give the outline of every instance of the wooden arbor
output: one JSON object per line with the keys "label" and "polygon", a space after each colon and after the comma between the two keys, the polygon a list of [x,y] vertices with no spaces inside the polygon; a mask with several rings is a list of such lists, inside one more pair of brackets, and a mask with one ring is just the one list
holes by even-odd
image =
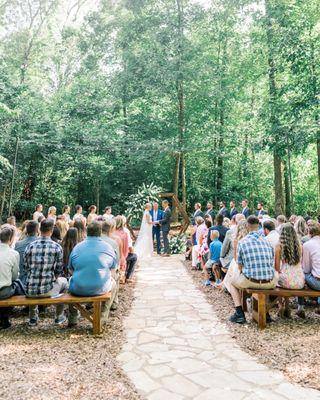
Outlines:
{"label": "wooden arbor", "polygon": [[190,220],[188,215],[184,209],[182,205],[175,194],[173,193],[162,193],[158,196],[163,199],[165,198],[168,199],[168,198],[172,199],[173,204],[176,206],[183,218],[183,222],[180,230],[180,234],[186,232],[190,224]]}

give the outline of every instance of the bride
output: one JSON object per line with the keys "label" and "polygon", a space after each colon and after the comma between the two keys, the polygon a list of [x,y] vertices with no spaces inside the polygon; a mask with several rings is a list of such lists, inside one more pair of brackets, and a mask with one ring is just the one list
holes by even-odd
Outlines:
{"label": "bride", "polygon": [[151,207],[152,207],[150,203],[145,204],[145,209],[138,237],[136,241],[134,249],[137,256],[139,261],[140,260],[152,257],[153,253],[153,246],[152,229],[153,225],[152,220],[150,213]]}

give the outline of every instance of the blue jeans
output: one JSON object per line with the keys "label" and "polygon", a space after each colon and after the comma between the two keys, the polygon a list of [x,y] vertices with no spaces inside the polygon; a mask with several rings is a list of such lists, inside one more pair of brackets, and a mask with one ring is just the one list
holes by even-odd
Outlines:
{"label": "blue jeans", "polygon": [[[320,291],[320,280],[316,279],[311,273],[307,273],[309,274],[305,274],[305,280],[309,288],[310,288],[313,290]],[[304,299],[303,297],[299,297],[298,299],[298,303],[299,305],[303,305],[304,303]],[[318,299],[318,305],[319,303],[319,297]]]}

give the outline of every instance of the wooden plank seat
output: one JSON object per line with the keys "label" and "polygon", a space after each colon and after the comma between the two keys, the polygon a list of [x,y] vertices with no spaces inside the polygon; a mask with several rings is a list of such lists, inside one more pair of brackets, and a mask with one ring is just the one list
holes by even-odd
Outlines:
{"label": "wooden plank seat", "polygon": [[[96,335],[100,334],[102,330],[101,323],[101,303],[106,301],[111,298],[111,292],[109,292],[99,296],[86,297],[82,297],[74,296],[70,294],[63,294],[62,296],[53,298],[32,298],[24,296],[14,296],[7,299],[0,300],[0,307],[28,306],[33,305],[45,305],[68,304],[73,304],[79,311],[82,316],[93,324],[93,334]],[[93,311],[91,312],[86,309],[82,304],[93,304]]]}
{"label": "wooden plank seat", "polygon": [[253,297],[252,298],[252,316],[253,320],[257,322],[259,329],[265,329],[266,325],[266,314],[275,304],[279,298],[302,297],[320,297],[320,291],[312,290],[308,288],[300,289],[301,290],[291,289],[276,288],[274,289],[244,289],[241,291],[242,297],[242,304],[244,311],[247,311],[247,305],[246,301],[249,296]]}

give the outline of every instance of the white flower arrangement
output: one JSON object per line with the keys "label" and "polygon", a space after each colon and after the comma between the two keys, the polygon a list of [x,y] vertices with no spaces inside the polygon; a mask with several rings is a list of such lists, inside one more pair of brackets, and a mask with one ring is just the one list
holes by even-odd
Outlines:
{"label": "white flower arrangement", "polygon": [[172,254],[180,254],[185,253],[186,249],[186,236],[184,235],[180,235],[176,236],[172,236],[170,239],[170,250]]}

